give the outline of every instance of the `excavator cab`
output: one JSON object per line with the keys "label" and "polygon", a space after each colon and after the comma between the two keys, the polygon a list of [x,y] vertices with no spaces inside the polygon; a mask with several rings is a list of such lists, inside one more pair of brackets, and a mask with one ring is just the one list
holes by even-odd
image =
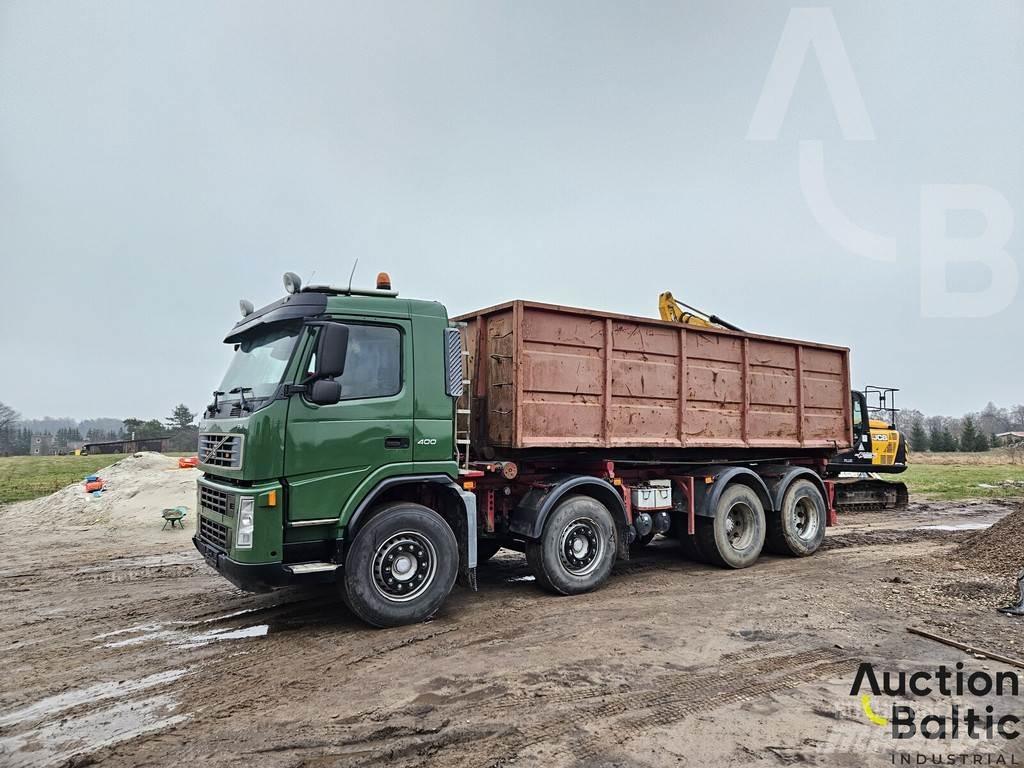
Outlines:
{"label": "excavator cab", "polygon": [[837,507],[847,511],[859,509],[905,509],[909,501],[908,489],[904,483],[881,480],[872,475],[901,473],[907,468],[906,449],[906,438],[896,427],[895,388],[868,386],[861,391],[852,391],[853,446],[850,450],[835,454],[829,461],[827,468],[829,474],[837,477],[835,483]]}
{"label": "excavator cab", "polygon": [[905,436],[896,428],[895,394],[899,389],[869,385],[862,391],[852,391],[853,449],[834,456],[829,464],[830,470],[848,472],[899,473],[907,468]]}

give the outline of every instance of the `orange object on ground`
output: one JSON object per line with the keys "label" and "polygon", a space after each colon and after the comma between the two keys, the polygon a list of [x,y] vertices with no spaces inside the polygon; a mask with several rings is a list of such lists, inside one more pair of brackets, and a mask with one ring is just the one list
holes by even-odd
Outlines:
{"label": "orange object on ground", "polygon": [[194,468],[198,466],[199,461],[197,456],[193,456],[189,457],[180,457],[178,462],[179,468],[185,469],[186,468]]}
{"label": "orange object on ground", "polygon": [[85,492],[90,493],[103,489],[105,485],[105,480],[99,479],[94,481],[85,483]]}

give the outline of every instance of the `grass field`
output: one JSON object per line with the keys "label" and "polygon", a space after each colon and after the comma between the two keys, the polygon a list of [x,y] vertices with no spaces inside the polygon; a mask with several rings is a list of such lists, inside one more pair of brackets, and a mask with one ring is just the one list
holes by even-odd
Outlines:
{"label": "grass field", "polygon": [[[0,504],[26,500],[49,494],[74,482],[81,481],[86,476],[123,458],[126,454],[101,454],[92,456],[30,456],[0,457]],[[188,453],[170,453],[171,456],[182,456]]]}
{"label": "grass field", "polygon": [[30,456],[0,457],[0,504],[30,499],[49,494],[75,481],[80,481],[86,476],[125,457],[120,454],[105,454],[90,456]]}
{"label": "grass field", "polygon": [[[993,498],[1024,497],[1024,465],[971,463],[967,464],[911,463],[905,473],[888,477],[906,482],[912,494],[919,494],[929,498],[944,500],[954,500],[970,498]],[[1016,482],[1020,485],[1009,485],[1006,481]]]}

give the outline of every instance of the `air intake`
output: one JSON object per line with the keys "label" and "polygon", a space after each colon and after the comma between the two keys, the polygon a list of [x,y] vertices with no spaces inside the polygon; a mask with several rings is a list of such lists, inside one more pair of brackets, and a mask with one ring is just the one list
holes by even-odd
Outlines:
{"label": "air intake", "polygon": [[444,332],[444,346],[446,366],[446,379],[445,388],[446,394],[454,398],[460,398],[463,393],[463,359],[461,334],[459,328],[446,328]]}

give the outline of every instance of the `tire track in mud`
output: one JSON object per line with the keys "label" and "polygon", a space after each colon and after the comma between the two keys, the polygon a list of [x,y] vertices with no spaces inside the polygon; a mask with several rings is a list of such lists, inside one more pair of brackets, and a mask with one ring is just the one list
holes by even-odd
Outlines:
{"label": "tire track in mud", "polygon": [[[613,736],[614,744],[620,744],[628,738],[653,728],[666,726],[695,715],[761,698],[783,690],[790,690],[810,681],[831,678],[849,670],[855,660],[831,646],[785,655],[767,655],[737,664],[723,675],[720,665],[706,671],[662,676],[645,685],[614,691],[596,689],[531,700],[572,706],[556,718],[546,717],[542,721],[517,730],[517,736],[504,746],[513,752],[505,758],[511,759],[532,746],[569,737],[565,749],[584,762],[601,756],[610,745],[601,739],[601,734],[629,734],[621,739]],[[601,701],[589,706],[579,704],[599,697]],[[522,708],[525,701],[521,700],[514,703]],[[501,761],[493,761],[486,764],[492,766]],[[582,735],[572,736],[578,730]]]}
{"label": "tire track in mud", "polygon": [[[376,765],[385,756],[392,765],[416,765],[435,758],[447,764],[491,768],[514,760],[536,745],[559,743],[559,751],[571,754],[582,764],[604,756],[635,735],[721,708],[756,700],[817,680],[835,677],[849,670],[855,660],[834,647],[822,647],[786,655],[744,652],[722,656],[719,663],[694,672],[665,674],[612,689],[600,686],[537,696],[536,690],[499,698],[465,702],[476,705],[469,711],[451,706],[443,711],[428,706],[425,713],[411,703],[391,710],[382,708],[351,715],[342,721],[318,730],[313,740],[258,747],[253,753],[289,753],[305,766],[335,765],[341,756],[352,766]],[[464,748],[476,743],[476,755]],[[493,717],[478,721],[493,711]]]}

